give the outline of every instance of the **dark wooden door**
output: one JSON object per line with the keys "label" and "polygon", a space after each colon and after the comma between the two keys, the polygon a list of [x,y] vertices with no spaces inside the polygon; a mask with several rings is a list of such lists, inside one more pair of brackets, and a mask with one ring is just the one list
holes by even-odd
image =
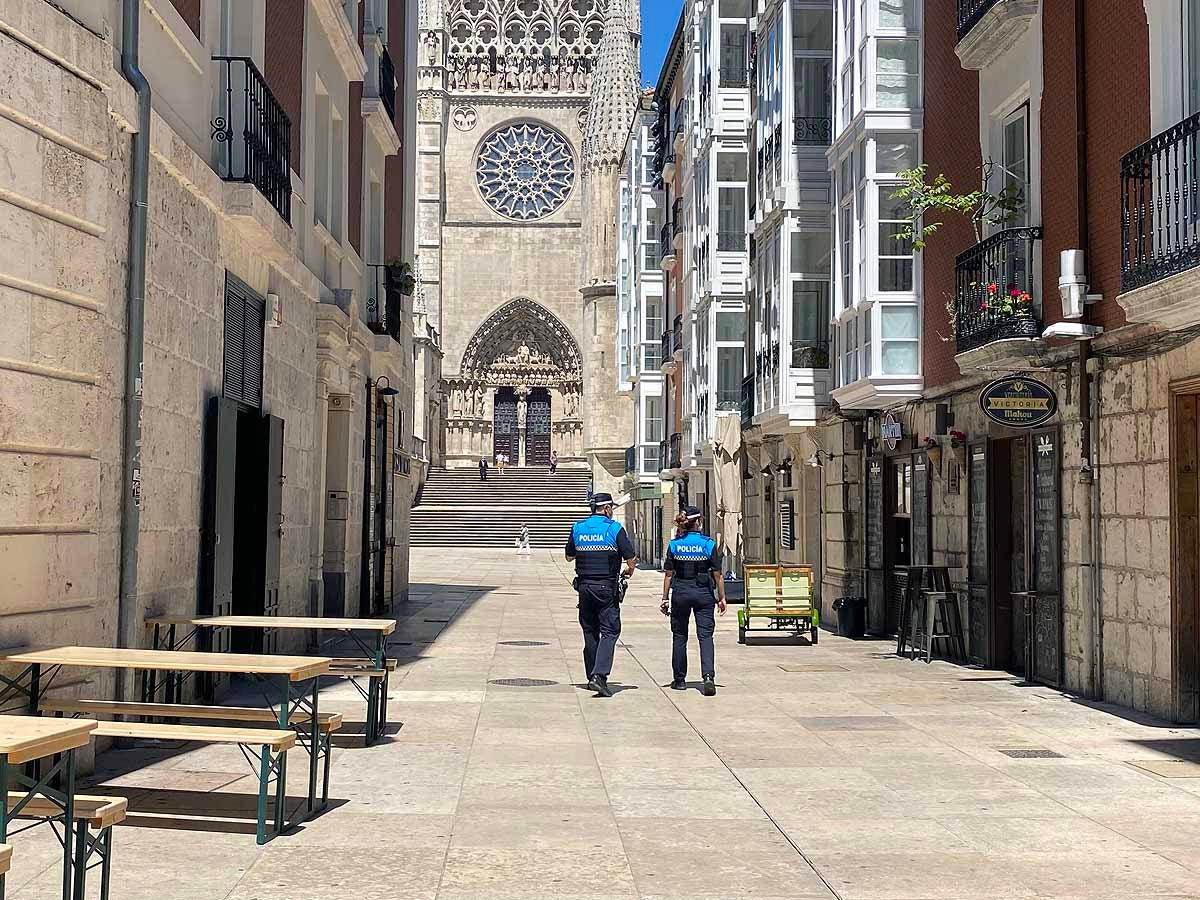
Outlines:
{"label": "dark wooden door", "polygon": [[967,595],[969,643],[969,657],[977,664],[988,665],[991,657],[991,628],[989,552],[991,531],[989,518],[988,447],[985,441],[967,446],[968,516],[968,578]]}
{"label": "dark wooden door", "polygon": [[[235,509],[239,406],[234,401],[221,397],[212,397],[209,402],[205,439],[204,483],[204,517],[202,559],[202,585],[198,612],[205,614],[226,615],[232,613],[236,514]],[[211,649],[221,651],[229,650],[229,630],[207,631]]]}
{"label": "dark wooden door", "polygon": [[1190,723],[1200,721],[1200,394],[1181,393],[1175,395],[1172,449],[1173,487],[1172,515],[1174,590],[1172,609],[1173,678],[1176,697],[1176,716],[1179,721]]}
{"label": "dark wooden door", "polygon": [[535,389],[529,396],[527,408],[526,435],[526,465],[549,465],[551,446],[551,406],[549,393],[543,389]]}
{"label": "dark wooden door", "polygon": [[517,406],[515,393],[509,388],[502,388],[495,394],[494,409],[494,435],[493,462],[496,455],[503,453],[507,455],[511,464],[515,465],[518,461],[519,447],[519,436],[517,426]]}
{"label": "dark wooden door", "polygon": [[[280,562],[284,520],[282,508],[282,498],[284,450],[284,420],[268,414],[262,418],[261,429],[265,442],[265,483],[263,487],[265,497],[263,521],[259,524],[264,533],[264,559],[262,611],[264,615],[277,616],[279,611],[280,587]],[[278,652],[278,632],[271,628],[263,634],[263,651],[269,653]]]}

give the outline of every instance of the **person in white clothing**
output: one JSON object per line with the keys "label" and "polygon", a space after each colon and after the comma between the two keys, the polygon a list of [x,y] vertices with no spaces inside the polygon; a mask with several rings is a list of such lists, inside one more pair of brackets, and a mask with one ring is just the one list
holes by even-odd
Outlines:
{"label": "person in white clothing", "polygon": [[531,551],[530,545],[529,532],[526,524],[522,523],[520,531],[516,541],[518,554],[529,554]]}

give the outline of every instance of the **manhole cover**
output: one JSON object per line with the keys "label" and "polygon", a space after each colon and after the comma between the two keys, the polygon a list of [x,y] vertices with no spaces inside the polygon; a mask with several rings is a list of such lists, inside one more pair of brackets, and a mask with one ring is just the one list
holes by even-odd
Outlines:
{"label": "manhole cover", "polygon": [[523,647],[532,647],[549,646],[548,642],[529,640],[508,640],[497,642],[501,645]]}
{"label": "manhole cover", "polygon": [[1051,750],[1044,748],[1020,748],[1008,749],[996,748],[1003,754],[1012,758],[1019,759],[1058,759],[1065,758],[1063,755]]}
{"label": "manhole cover", "polygon": [[507,678],[503,679],[493,679],[487,683],[500,686],[527,687],[544,687],[557,685],[559,683],[552,680],[529,678]]}

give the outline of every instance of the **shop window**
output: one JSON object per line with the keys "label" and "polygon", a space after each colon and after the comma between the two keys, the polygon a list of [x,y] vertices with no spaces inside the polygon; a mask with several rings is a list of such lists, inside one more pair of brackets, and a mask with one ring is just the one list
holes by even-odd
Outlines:
{"label": "shop window", "polygon": [[878,39],[877,45],[876,107],[887,109],[910,109],[920,107],[919,88],[919,73],[920,41],[901,39]]}

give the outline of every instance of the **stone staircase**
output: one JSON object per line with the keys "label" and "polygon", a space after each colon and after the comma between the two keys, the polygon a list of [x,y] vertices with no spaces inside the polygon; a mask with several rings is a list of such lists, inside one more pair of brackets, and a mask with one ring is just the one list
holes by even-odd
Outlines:
{"label": "stone staircase", "polygon": [[529,527],[531,547],[563,547],[572,524],[588,514],[587,495],[591,475],[586,469],[561,469],[551,477],[546,467],[508,467],[503,475],[492,467],[486,482],[480,482],[477,469],[434,469],[425,482],[418,505],[411,511],[410,542],[412,546],[513,547],[522,522]]}

